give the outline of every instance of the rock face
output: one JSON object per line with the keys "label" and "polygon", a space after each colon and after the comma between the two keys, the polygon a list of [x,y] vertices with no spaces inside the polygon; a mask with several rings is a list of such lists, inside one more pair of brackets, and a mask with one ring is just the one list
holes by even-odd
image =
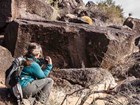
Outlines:
{"label": "rock face", "polygon": [[0,3],[0,8],[3,8],[0,11],[0,22],[8,22],[13,20],[17,18],[24,18],[36,20],[36,19],[40,20],[47,19],[51,20],[56,19],[56,18],[58,15],[57,11],[50,5],[44,0],[31,0],[33,1],[25,0],[1,0]]}
{"label": "rock face", "polygon": [[[3,80],[4,80],[5,76],[5,72],[8,68],[8,66],[9,68],[11,64],[13,59],[11,54],[10,51],[9,51],[5,48],[1,46],[0,47],[0,65],[1,69],[0,67],[0,73],[1,75],[0,80]],[[3,81],[3,82],[4,82],[5,81]]]}
{"label": "rock face", "polygon": [[[108,28],[102,27],[98,27],[86,25],[69,23],[69,24],[62,22],[48,22],[42,21],[44,22],[25,20],[17,20],[12,22],[7,26],[6,30],[5,41],[5,45],[12,53],[15,57],[21,55],[28,42],[33,41],[38,43],[42,45],[43,49],[44,55],[49,55],[53,58],[54,66],[62,68],[69,67],[74,67],[78,68],[83,67],[100,67],[102,62],[102,67],[107,64],[106,58],[103,62],[103,57],[106,57],[106,52],[108,57],[113,60],[118,59],[122,59],[117,57],[115,58],[113,57],[118,55],[122,57],[132,52],[133,46],[134,46],[133,42],[134,36],[135,33],[131,31],[123,29],[117,29],[106,27]],[[113,53],[116,49],[121,47],[125,49],[122,50],[123,53]],[[121,46],[125,46],[125,48],[123,47]],[[112,52],[112,48],[114,49]]]}
{"label": "rock face", "polygon": [[[55,86],[64,87],[74,88],[74,85],[78,85],[82,87],[84,87],[91,88],[91,89],[99,84],[104,84],[104,87],[102,87],[102,90],[107,89],[110,85],[110,87],[114,87],[116,84],[114,79],[112,75],[107,70],[100,68],[83,68],[79,69],[64,69],[56,70],[51,73],[51,77],[57,82],[54,83],[58,84]],[[106,87],[105,85],[106,83]]]}

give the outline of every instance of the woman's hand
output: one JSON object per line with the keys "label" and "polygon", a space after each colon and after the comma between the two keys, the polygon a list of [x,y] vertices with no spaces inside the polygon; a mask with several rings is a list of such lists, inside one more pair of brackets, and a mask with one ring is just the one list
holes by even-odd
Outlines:
{"label": "woman's hand", "polygon": [[45,60],[48,61],[48,64],[52,64],[52,59],[48,56],[47,55]]}

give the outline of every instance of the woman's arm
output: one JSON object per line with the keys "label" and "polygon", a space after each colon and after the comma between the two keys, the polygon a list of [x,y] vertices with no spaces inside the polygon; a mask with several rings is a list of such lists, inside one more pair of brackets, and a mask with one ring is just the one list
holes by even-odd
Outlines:
{"label": "woman's arm", "polygon": [[48,62],[48,63],[47,67],[43,70],[41,68],[39,64],[35,62],[31,63],[33,64],[31,65],[33,70],[32,71],[33,75],[37,78],[39,79],[44,78],[49,75],[49,74],[52,69],[52,61],[50,57],[48,56],[47,55],[46,59]]}
{"label": "woman's arm", "polygon": [[45,74],[38,63],[34,62],[33,61],[31,65],[32,71],[32,75],[37,78],[40,79],[45,78],[47,76]]}
{"label": "woman's arm", "polygon": [[48,61],[48,64],[45,70],[43,71],[46,76],[48,76],[48,75],[52,69],[52,60],[48,55],[45,60]]}

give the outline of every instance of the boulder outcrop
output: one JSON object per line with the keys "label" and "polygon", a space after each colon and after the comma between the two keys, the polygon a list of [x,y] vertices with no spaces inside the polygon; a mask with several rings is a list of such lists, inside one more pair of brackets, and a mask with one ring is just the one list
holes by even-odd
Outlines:
{"label": "boulder outcrop", "polygon": [[[51,74],[51,77],[54,78],[56,85],[56,86],[61,87],[66,87],[70,89],[71,87],[71,89],[73,88],[74,90],[74,85],[79,85],[80,87],[91,88],[91,89],[99,84],[104,84],[104,87],[103,85],[102,90],[105,90],[111,87],[115,87],[116,84],[114,79],[110,72],[107,71],[107,70],[100,68],[83,68],[79,69],[62,69],[56,70],[58,69],[54,70]],[[105,85],[106,83],[106,87]]]}
{"label": "boulder outcrop", "polygon": [[58,15],[57,10],[50,5],[44,0],[30,0],[32,1],[28,0],[1,0],[0,3],[0,8],[3,8],[0,11],[0,22],[9,22],[17,18],[23,18],[37,20],[35,19],[42,20],[46,19],[51,20],[56,19]]}
{"label": "boulder outcrop", "polygon": [[[12,22],[7,26],[6,30],[5,41],[5,45],[12,53],[15,57],[21,55],[24,50],[24,48],[26,48],[28,42],[34,42],[32,41],[39,43],[43,48],[44,55],[49,55],[52,57],[54,64],[55,67],[65,68],[69,68],[69,67],[73,68],[90,67],[98,67],[102,65],[102,67],[109,67],[114,64],[112,61],[117,61],[118,62],[133,51],[134,45],[135,34],[134,32],[130,30],[126,30],[125,28],[118,29],[107,27],[90,26],[85,24],[68,23],[68,24],[64,22],[36,21],[26,20],[21,20],[17,20]],[[113,60],[110,62],[106,59]],[[120,52],[118,52],[118,49],[120,49]],[[108,57],[107,59],[103,57]]]}

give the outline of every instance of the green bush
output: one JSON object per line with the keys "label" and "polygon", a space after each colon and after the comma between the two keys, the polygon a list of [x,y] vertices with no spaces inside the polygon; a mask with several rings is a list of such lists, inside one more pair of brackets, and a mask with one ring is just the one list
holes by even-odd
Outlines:
{"label": "green bush", "polygon": [[116,1],[110,0],[105,0],[107,1],[102,1],[97,3],[97,6],[100,11],[102,11],[102,13],[104,13],[107,18],[108,16],[109,22],[122,22],[124,17],[123,16],[123,10],[120,5],[116,5],[115,2]]}

